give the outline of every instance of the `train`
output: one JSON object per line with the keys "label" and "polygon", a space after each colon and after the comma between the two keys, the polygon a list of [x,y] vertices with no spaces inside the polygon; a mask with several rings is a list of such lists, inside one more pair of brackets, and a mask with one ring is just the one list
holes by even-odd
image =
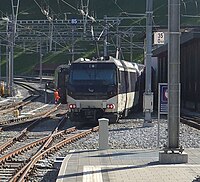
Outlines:
{"label": "train", "polygon": [[54,86],[56,90],[58,90],[60,98],[60,103],[65,104],[67,103],[67,87],[68,77],[69,73],[68,73],[70,65],[71,64],[62,64],[64,65],[59,65],[56,69],[54,75]]}
{"label": "train", "polygon": [[97,122],[99,118],[109,118],[109,123],[113,123],[118,122],[119,118],[128,116],[129,112],[135,107],[139,104],[140,96],[141,79],[142,72],[136,63],[126,61],[117,59],[110,56],[92,59],[80,58],[73,62],[68,67],[67,83],[66,81],[67,86],[61,87],[65,90],[66,96],[62,99],[66,100],[69,118],[73,121]]}

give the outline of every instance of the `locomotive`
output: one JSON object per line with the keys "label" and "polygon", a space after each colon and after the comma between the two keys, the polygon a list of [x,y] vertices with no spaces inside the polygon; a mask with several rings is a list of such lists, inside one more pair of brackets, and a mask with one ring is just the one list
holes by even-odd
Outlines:
{"label": "locomotive", "polygon": [[139,80],[141,73],[138,68],[137,64],[122,60],[117,59],[109,56],[96,59],[91,59],[80,58],[73,62],[70,66],[68,72],[68,77],[66,97],[69,116],[73,122],[74,121],[97,122],[98,118],[108,118],[110,123],[117,122],[120,117],[126,117],[131,109],[137,105],[139,101],[139,96],[140,80]]}

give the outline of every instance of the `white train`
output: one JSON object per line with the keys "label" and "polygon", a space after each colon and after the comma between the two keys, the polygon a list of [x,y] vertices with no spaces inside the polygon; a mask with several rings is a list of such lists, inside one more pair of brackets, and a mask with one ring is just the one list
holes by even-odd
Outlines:
{"label": "white train", "polygon": [[108,57],[107,59],[104,58],[91,60],[87,59],[81,58],[75,61],[70,65],[69,72],[69,77],[67,89],[67,105],[70,117],[72,121],[77,121],[96,122],[100,118],[104,117],[109,119],[110,123],[116,122],[121,117],[127,116],[130,110],[134,106],[138,103],[139,95],[139,73],[137,65],[126,61],[121,61],[112,57]]}

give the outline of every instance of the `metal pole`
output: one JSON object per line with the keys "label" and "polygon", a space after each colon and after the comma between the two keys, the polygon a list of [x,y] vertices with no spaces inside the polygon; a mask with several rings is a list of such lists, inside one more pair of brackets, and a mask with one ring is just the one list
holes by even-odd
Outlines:
{"label": "metal pole", "polygon": [[55,41],[54,46],[54,50],[56,53],[57,49],[57,45]]}
{"label": "metal pole", "polygon": [[99,52],[98,42],[96,41],[98,41],[96,37],[95,36],[94,32],[93,25],[91,25],[91,31],[92,37],[95,43],[96,51],[96,55],[98,59],[100,57]]}
{"label": "metal pole", "polygon": [[159,84],[158,87],[159,85],[158,96],[158,127],[157,140],[157,148],[159,148],[160,142],[160,82]]}
{"label": "metal pole", "polygon": [[10,88],[11,96],[15,95],[14,94],[14,81],[13,83],[14,79],[14,49],[15,39],[15,35],[16,29],[15,31],[16,26],[15,28],[16,24],[16,20],[12,20],[13,32],[12,30],[11,37],[11,57],[10,72]]}
{"label": "metal pole", "polygon": [[1,47],[2,49],[1,44],[1,40],[0,42],[0,82],[2,78],[1,75],[2,77],[2,73],[1,72],[2,72],[1,68],[2,60],[2,54]]}
{"label": "metal pole", "polygon": [[24,40],[23,42],[23,51],[25,54],[26,50],[26,45]]}
{"label": "metal pole", "polygon": [[12,10],[11,27],[10,38],[9,42],[10,41],[9,59],[9,95],[13,96],[14,94],[14,89],[13,84],[14,72],[13,74],[14,68],[14,47],[16,31],[17,28],[16,27],[18,13],[19,5],[19,0],[11,0]]}
{"label": "metal pole", "polygon": [[46,51],[48,54],[49,51],[48,40],[46,40]]}
{"label": "metal pole", "polygon": [[133,37],[131,33],[130,35],[130,61],[133,61],[133,44],[132,46],[133,42]]}
{"label": "metal pole", "polygon": [[146,64],[145,84],[144,103],[144,110],[145,114],[144,125],[145,126],[151,125],[152,120],[151,115],[152,110],[153,106],[153,94],[151,91],[151,66],[152,48],[152,25],[153,7],[153,0],[146,0],[146,38],[146,57],[145,66]]}
{"label": "metal pole", "polygon": [[42,43],[40,41],[40,68],[39,72],[40,82],[40,86],[42,83],[42,55],[43,57],[42,52]]}
{"label": "metal pole", "polygon": [[107,46],[108,36],[107,22],[107,17],[105,14],[104,19],[105,25],[104,38],[104,56],[105,58],[108,54]]}
{"label": "metal pole", "polygon": [[169,14],[168,23],[168,31],[169,35],[168,46],[168,143],[164,150],[159,152],[159,163],[172,164],[179,163],[179,164],[188,162],[188,154],[184,152],[184,150],[181,145],[179,148],[179,133],[180,111],[180,0],[168,0],[168,16]]}
{"label": "metal pole", "polygon": [[120,48],[120,40],[118,39],[120,39],[119,35],[120,37],[119,32],[119,18],[117,18],[117,22],[116,33],[116,37],[117,35],[116,40],[116,45],[117,49],[116,52],[117,50],[116,58],[118,59],[122,58],[119,56],[121,55]]}
{"label": "metal pole", "polygon": [[50,25],[49,23],[50,29],[50,34],[49,47],[49,51],[52,51],[52,47],[53,37],[53,21],[50,21]]}
{"label": "metal pole", "polygon": [[169,34],[168,51],[168,101],[169,105],[168,114],[168,148],[170,149],[179,148],[179,133],[180,111],[180,0],[168,0],[168,12],[169,16],[168,23]]}
{"label": "metal pole", "polygon": [[39,45],[40,47],[38,40],[36,43],[36,51],[39,52]]}
{"label": "metal pole", "polygon": [[6,90],[8,90],[9,74],[9,69],[8,64],[9,66],[9,41],[6,46]]}
{"label": "metal pole", "polygon": [[47,90],[48,86],[46,82],[45,84],[45,89],[44,93],[45,97],[45,101],[43,102],[48,103],[48,94]]}
{"label": "metal pole", "polygon": [[74,41],[75,43],[74,38],[74,25],[72,25],[72,46],[71,50],[72,56],[72,62],[74,62]]}
{"label": "metal pole", "polygon": [[87,26],[86,28],[87,23],[88,11],[89,4],[89,0],[87,0],[86,4],[83,0],[81,0],[81,6],[83,13],[83,18],[84,32],[83,31],[85,37],[86,35],[86,30]]}
{"label": "metal pole", "polygon": [[14,92],[13,94],[13,67],[14,59],[13,61],[14,57],[14,37],[15,31],[14,33],[15,29],[14,28],[15,24],[12,16],[12,20],[9,23],[9,29],[8,27],[9,31],[8,29],[9,33],[9,40],[8,38],[9,43],[8,58],[9,56],[8,67],[8,94],[11,96],[13,96]]}

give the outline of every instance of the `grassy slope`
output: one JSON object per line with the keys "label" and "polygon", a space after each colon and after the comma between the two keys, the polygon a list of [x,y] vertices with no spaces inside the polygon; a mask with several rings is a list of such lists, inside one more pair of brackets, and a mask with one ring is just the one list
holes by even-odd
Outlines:
{"label": "grassy slope", "polygon": [[[94,16],[98,18],[103,18],[104,15],[111,16],[119,16],[121,12],[134,13],[145,13],[146,0],[141,1],[135,0],[91,0],[89,8],[89,14]],[[64,0],[72,6],[69,6],[60,0],[57,1],[53,0],[36,0],[42,8],[46,7],[45,1],[50,5],[50,14],[54,14],[54,17],[58,19],[64,19],[64,13],[67,13],[67,18],[69,19],[74,17],[81,18],[76,8],[80,8],[80,0]],[[25,54],[20,51],[16,50],[15,51],[14,70],[15,74],[24,74],[31,71],[35,64],[39,64],[39,56],[37,53],[31,54]],[[40,9],[38,5],[32,0],[26,0],[20,1],[19,14],[18,19],[46,19],[45,15],[42,14]],[[167,25],[167,0],[154,0],[154,24],[159,25]],[[65,63],[71,58],[66,56],[65,51],[62,52],[52,54],[48,54],[44,56],[44,62],[54,62]],[[181,3],[181,14],[193,14],[195,15],[200,13],[199,7],[195,6],[194,2],[188,0],[186,8]],[[11,14],[11,1],[5,0],[0,0],[0,13],[2,17]],[[197,19],[190,20],[189,18],[185,19],[181,18],[182,24],[188,24],[192,23],[199,24],[199,20]],[[95,50],[94,47],[91,51],[81,56],[85,56],[85,57],[93,55]],[[2,65],[2,72],[5,73],[5,57],[1,57],[3,58]],[[141,57],[140,55],[136,55],[137,57]]]}

